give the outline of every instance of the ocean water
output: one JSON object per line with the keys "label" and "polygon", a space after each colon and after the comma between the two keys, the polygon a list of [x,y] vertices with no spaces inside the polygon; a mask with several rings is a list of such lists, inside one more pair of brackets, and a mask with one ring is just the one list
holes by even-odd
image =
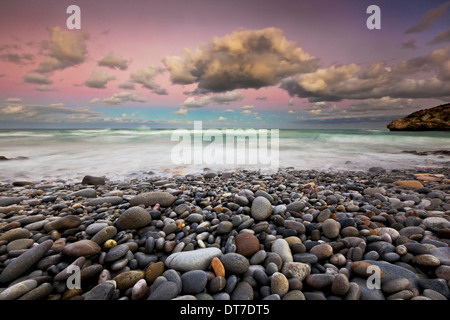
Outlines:
{"label": "ocean water", "polygon": [[[449,167],[450,163],[450,155],[432,153],[441,150],[450,151],[450,132],[391,132],[384,130],[279,130],[277,141],[274,131],[269,130],[266,158],[261,153],[263,132],[257,131],[258,146],[252,145],[248,137],[245,144],[234,143],[227,146],[225,129],[217,132],[223,136],[223,145],[217,137],[211,142],[203,136],[207,131],[195,132],[191,130],[180,136],[180,131],[170,130],[116,130],[105,129],[101,130],[0,130],[0,155],[13,160],[0,161],[0,182],[19,180],[31,180],[36,181],[57,179],[78,180],[86,175],[105,176],[109,179],[114,180],[148,177],[151,173],[161,176],[202,172],[206,167],[215,170],[230,170],[238,168],[269,170],[288,167],[305,170],[366,170],[374,166],[392,169]],[[226,157],[234,151],[234,158],[228,161]],[[428,152],[428,155],[420,155],[416,152]],[[244,139],[249,131],[243,131]],[[23,156],[27,159],[13,159]]]}

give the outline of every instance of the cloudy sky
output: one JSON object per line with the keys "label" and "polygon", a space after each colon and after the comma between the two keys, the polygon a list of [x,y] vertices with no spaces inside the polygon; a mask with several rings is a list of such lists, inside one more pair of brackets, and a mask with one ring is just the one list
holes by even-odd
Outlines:
{"label": "cloudy sky", "polygon": [[[0,128],[189,128],[195,120],[202,120],[204,127],[292,128],[384,128],[389,121],[417,110],[450,102],[450,1],[393,0],[319,0],[315,1],[291,0],[163,0],[104,1],[22,0],[0,2]],[[81,8],[81,30],[69,30],[65,23],[70,16],[65,10],[73,3]],[[366,11],[374,3],[381,9],[381,29],[368,30],[366,22],[370,15]]]}

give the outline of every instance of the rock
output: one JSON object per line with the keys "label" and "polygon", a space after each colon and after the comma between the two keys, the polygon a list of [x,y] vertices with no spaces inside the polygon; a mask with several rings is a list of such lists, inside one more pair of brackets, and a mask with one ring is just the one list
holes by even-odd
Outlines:
{"label": "rock", "polygon": [[82,182],[80,182],[84,185],[105,185],[105,177],[98,177],[87,175],[82,179]]}
{"label": "rock", "polygon": [[265,220],[271,215],[272,211],[272,205],[269,200],[264,197],[260,196],[257,196],[253,201],[251,208],[251,216],[256,220]]}
{"label": "rock", "polygon": [[215,257],[214,257],[211,262],[212,269],[213,269],[216,276],[217,277],[225,277],[225,269],[222,263],[219,258]]}
{"label": "rock", "polygon": [[233,224],[229,221],[221,221],[217,227],[216,232],[219,234],[225,234],[230,232],[233,228]]}
{"label": "rock", "polygon": [[111,300],[112,297],[116,286],[114,281],[109,280],[109,281],[104,282],[97,285],[86,293],[85,295],[84,293],[84,300]]}
{"label": "rock", "polygon": [[242,274],[246,272],[249,268],[249,261],[247,258],[240,254],[236,253],[227,253],[220,258],[220,259],[227,273],[236,274]]}
{"label": "rock", "polygon": [[121,244],[112,248],[107,252],[105,256],[104,261],[108,263],[116,261],[125,256],[129,250],[129,246],[126,244]]}
{"label": "rock", "polygon": [[117,287],[120,290],[125,290],[134,286],[139,280],[143,279],[145,274],[144,271],[138,270],[130,270],[121,273],[114,277],[113,280],[116,281]]}
{"label": "rock", "polygon": [[46,240],[40,244],[29,249],[27,251],[8,263],[0,274],[0,283],[9,283],[21,276],[43,257],[53,245],[53,240]]}
{"label": "rock", "polygon": [[271,293],[273,294],[277,294],[281,297],[283,297],[289,290],[289,284],[288,280],[284,274],[279,272],[275,272],[271,277],[270,283],[271,289]]}
{"label": "rock", "polygon": [[425,218],[422,222],[428,230],[430,230],[434,232],[436,232],[442,229],[450,229],[450,221],[445,219],[446,218],[438,217],[427,217],[429,218]]}
{"label": "rock", "polygon": [[315,254],[309,253],[297,253],[293,255],[293,258],[296,263],[297,262],[308,263],[313,264],[317,262],[318,262],[318,258]]}
{"label": "rock", "polygon": [[63,230],[77,227],[81,224],[81,220],[80,217],[72,215],[68,215],[53,221],[49,222],[44,225],[44,232],[48,232],[52,230]]}
{"label": "rock", "polygon": [[213,247],[209,247],[211,248],[199,249],[191,251],[185,251],[174,253],[168,256],[165,262],[166,267],[170,269],[174,269],[183,272],[193,270],[206,270],[210,265],[213,258],[216,257],[220,258],[223,255],[220,249]]}
{"label": "rock", "polygon": [[291,290],[283,296],[282,300],[306,300],[305,295],[301,292],[303,291],[297,290]]}
{"label": "rock", "polygon": [[271,251],[277,253],[281,258],[283,262],[293,262],[293,258],[289,245],[287,241],[283,239],[277,239],[272,243],[271,250]]}
{"label": "rock", "polygon": [[178,294],[178,285],[173,282],[169,281],[165,281],[158,286],[153,290],[148,298],[148,300],[169,300],[175,298]]}
{"label": "rock", "polygon": [[91,239],[93,241],[100,245],[102,245],[108,240],[113,238],[117,233],[117,228],[113,226],[108,226],[104,228],[96,233]]}
{"label": "rock", "polygon": [[417,255],[414,260],[415,263],[422,266],[427,266],[436,267],[440,265],[440,260],[434,256],[430,254],[420,254],[422,255]]}
{"label": "rock", "polygon": [[323,243],[325,244],[320,244],[315,246],[310,249],[310,253],[316,255],[319,260],[325,259],[330,257],[333,253],[333,249],[329,244]]}
{"label": "rock", "polygon": [[152,284],[155,280],[157,278],[163,274],[164,270],[164,263],[161,261],[158,262],[149,264],[145,272],[145,280],[150,284]]}
{"label": "rock", "polygon": [[152,220],[150,213],[142,207],[135,206],[128,209],[119,216],[115,223],[116,228],[119,230],[134,229],[138,229],[143,227],[149,224]]}
{"label": "rock", "polygon": [[[97,194],[95,190],[91,188],[87,188],[85,189],[79,190],[69,194],[68,196],[70,199],[74,197],[94,198],[98,195]],[[53,200],[52,202],[54,202]]]}
{"label": "rock", "polygon": [[450,298],[450,290],[448,286],[446,281],[442,279],[420,279],[419,282],[419,287],[425,290],[426,289],[431,289],[441,294],[447,298],[447,299]]}
{"label": "rock", "polygon": [[247,232],[242,232],[235,237],[236,251],[238,253],[246,257],[250,257],[260,250],[260,243],[257,237]]}
{"label": "rock", "polygon": [[35,242],[31,239],[17,239],[8,243],[6,247],[6,251],[8,252],[16,250],[27,249],[29,249],[34,243]]}
{"label": "rock", "polygon": [[296,262],[285,262],[283,265],[282,269],[282,273],[288,278],[297,278],[301,280],[302,281],[310,274],[311,270],[311,269],[310,265],[306,263]]}
{"label": "rock", "polygon": [[3,291],[0,294],[0,300],[14,300],[25,294],[30,291],[37,287],[37,281],[35,280],[29,279],[31,280],[25,280],[11,286],[7,288]]}
{"label": "rock", "polygon": [[361,291],[359,286],[358,284],[354,282],[350,282],[349,285],[349,289],[347,293],[344,298],[346,300],[359,300],[360,298]]}
{"label": "rock", "polygon": [[331,287],[331,292],[336,295],[338,296],[342,296],[346,295],[350,287],[348,279],[344,274],[337,274],[334,278]]}
{"label": "rock", "polygon": [[423,290],[423,295],[426,297],[430,298],[432,300],[447,300],[447,298],[440,293],[431,289],[427,289]]}
{"label": "rock", "polygon": [[148,287],[148,286],[145,279],[141,279],[133,286],[132,291],[132,300],[139,300],[143,299],[147,295]]}
{"label": "rock", "polygon": [[[410,282],[409,289],[417,288],[419,279],[417,275],[413,272],[399,265],[393,264],[387,262],[381,261],[360,261],[358,262],[371,264],[379,267],[381,271],[381,278],[383,283],[394,279],[401,278],[406,278]],[[352,265],[355,263],[357,262],[353,262]]]}
{"label": "rock", "polygon": [[297,231],[297,234],[304,234],[306,231],[306,229],[303,223],[293,220],[285,220],[284,225],[285,228],[290,229]]}
{"label": "rock", "polygon": [[[363,193],[366,195],[372,196],[373,197],[378,193],[382,195],[386,195],[386,190],[382,187],[370,187],[365,189],[364,189]],[[370,169],[369,170],[370,172]]]}
{"label": "rock", "polygon": [[300,201],[294,201],[287,205],[287,208],[286,206],[287,211],[301,212],[305,207],[305,203]]}
{"label": "rock", "polygon": [[398,231],[392,228],[388,227],[383,227],[381,228],[376,228],[375,231],[376,231],[378,236],[382,237],[384,234],[388,234],[392,240],[393,241],[395,241],[400,235]]}
{"label": "rock", "polygon": [[339,235],[340,231],[340,223],[332,219],[326,219],[322,224],[322,229],[323,233],[327,238],[331,239],[335,238]]}
{"label": "rock", "polygon": [[182,286],[182,292],[185,294],[192,294],[194,295],[201,292],[205,289],[207,282],[207,276],[205,271],[201,270],[193,270],[185,272],[182,276],[181,274]]}
{"label": "rock", "polygon": [[401,181],[396,181],[393,183],[397,186],[401,186],[413,189],[420,188],[424,187],[423,186],[421,182],[416,180],[399,180]]}
{"label": "rock", "polygon": [[169,207],[177,198],[168,192],[145,192],[147,193],[142,193],[132,198],[130,201],[131,206],[137,206],[141,204],[145,205],[147,207],[155,205],[157,202],[160,206],[165,207]]}
{"label": "rock", "polygon": [[334,276],[330,274],[311,274],[306,277],[306,283],[313,288],[317,290],[321,290],[325,288],[330,286],[333,282],[334,278]]}
{"label": "rock", "polygon": [[231,294],[231,300],[253,300],[254,298],[254,294],[252,286],[247,282],[239,282]]}
{"label": "rock", "polygon": [[91,240],[84,239],[70,244],[67,244],[62,251],[62,253],[68,256],[76,257],[85,256],[91,256],[100,253],[101,249],[99,245],[95,242]]}
{"label": "rock", "polygon": [[45,282],[40,285],[36,288],[32,290],[21,296],[18,300],[27,300],[34,301],[43,300],[47,298],[51,293],[53,291],[53,287],[51,283]]}
{"label": "rock", "polygon": [[208,288],[212,293],[216,293],[222,291],[225,287],[227,282],[224,276],[216,276],[211,280]]}
{"label": "rock", "polygon": [[435,269],[435,275],[439,278],[445,279],[446,281],[450,281],[450,266],[444,265],[442,265]]}
{"label": "rock", "polygon": [[11,205],[18,204],[21,202],[21,198],[17,197],[1,197],[0,200],[0,207],[6,207]]}
{"label": "rock", "polygon": [[450,130],[450,104],[445,104],[431,108],[424,109],[414,112],[405,117],[394,120],[387,125],[387,128],[392,131],[406,130],[411,131],[438,130],[446,131]]}
{"label": "rock", "polygon": [[30,238],[32,234],[31,233],[29,230],[21,228],[16,228],[6,232],[2,235],[0,237],[0,241],[5,240],[9,242],[19,239],[21,239]]}
{"label": "rock", "polygon": [[118,205],[123,202],[123,198],[118,196],[110,196],[106,197],[103,197],[91,199],[89,202],[89,206],[100,206],[104,204],[105,203],[107,203],[111,205]]}
{"label": "rock", "polygon": [[443,265],[450,265],[450,247],[438,247],[430,250],[430,254],[431,254],[440,260],[440,263]]}
{"label": "rock", "polygon": [[385,281],[381,286],[382,291],[388,294],[399,292],[408,288],[409,288],[410,284],[409,280],[405,278],[397,278],[389,281]]}

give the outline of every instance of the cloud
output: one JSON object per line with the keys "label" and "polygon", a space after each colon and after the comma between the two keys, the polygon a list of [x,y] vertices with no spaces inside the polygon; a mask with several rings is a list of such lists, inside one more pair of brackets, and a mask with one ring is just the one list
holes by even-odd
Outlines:
{"label": "cloud", "polygon": [[294,104],[292,97],[290,100],[289,98],[288,105],[289,106],[293,106]]}
{"label": "cloud", "polygon": [[227,118],[222,116],[218,116],[220,117],[216,120],[220,121],[224,121],[228,119]]}
{"label": "cloud", "polygon": [[233,102],[241,101],[244,97],[240,91],[234,90],[223,93],[217,94],[210,96],[205,95],[200,97],[196,100],[195,97],[188,97],[181,105],[187,108],[199,108],[204,107],[210,104],[227,105]]}
{"label": "cloud", "polygon": [[417,49],[416,42],[416,40],[414,39],[412,39],[407,41],[403,43],[402,44],[402,48],[413,49]]}
{"label": "cloud", "polygon": [[267,101],[267,97],[265,96],[263,97],[256,97],[255,99],[259,101]]}
{"label": "cloud", "polygon": [[94,69],[89,79],[87,79],[84,83],[86,86],[92,88],[105,89],[108,82],[116,79],[114,75],[109,74],[105,71],[101,69]]}
{"label": "cloud", "polygon": [[55,27],[49,27],[48,30],[50,33],[50,39],[48,42],[44,42],[43,49],[47,52],[43,60],[36,71],[42,73],[52,72],[52,71],[64,69],[68,67],[77,65],[85,61],[87,53],[87,50],[85,41],[89,38],[89,34],[85,31],[75,32],[61,29],[61,28],[57,26]]}
{"label": "cloud", "polygon": [[223,112],[232,113],[235,111],[232,109],[227,109]]}
{"label": "cloud", "polygon": [[288,112],[288,114],[294,114],[297,112],[295,110],[291,109],[289,109]]}
{"label": "cloud", "polygon": [[438,7],[430,10],[423,14],[419,21],[414,25],[409,28],[405,31],[406,34],[417,33],[423,32],[424,31],[429,28],[436,22],[447,15],[448,14],[447,10],[450,5],[450,1],[447,1]]}
{"label": "cloud", "polygon": [[388,97],[395,98],[438,98],[449,95],[450,89],[450,46],[432,51],[427,55],[405,60],[391,66],[383,61],[375,62],[364,69],[354,64],[324,68],[311,73],[297,75],[282,81],[280,88],[284,89],[292,96],[307,98],[310,102],[325,101],[340,101],[344,99],[363,99]]}
{"label": "cloud", "polygon": [[126,102],[137,102],[142,103],[147,102],[147,99],[143,97],[137,95],[136,93],[132,92],[119,92],[121,93],[117,93],[112,96],[108,98],[101,99],[97,98],[92,99],[89,104],[94,104],[101,103],[105,105],[118,105],[122,104]]}
{"label": "cloud", "polygon": [[180,108],[179,110],[175,112],[175,114],[182,115],[186,115],[188,111],[188,109],[186,108]]}
{"label": "cloud", "polygon": [[116,69],[117,68],[121,70],[125,70],[127,69],[130,62],[119,55],[112,52],[111,51],[108,55],[101,59],[98,63],[99,66],[104,66],[112,69]]}
{"label": "cloud", "polygon": [[161,67],[155,66],[150,66],[145,68],[138,70],[130,74],[130,79],[135,83],[141,84],[144,87],[151,90],[154,93],[160,95],[168,95],[166,88],[161,88],[161,86],[154,81],[154,78],[161,73],[165,71],[165,69]]}
{"label": "cloud", "polygon": [[45,84],[43,85],[42,85],[35,87],[35,90],[38,91],[57,91],[59,90],[55,87],[51,87]]}
{"label": "cloud", "polygon": [[23,99],[19,98],[11,97],[6,99],[5,98],[4,103],[11,104],[23,103]]}
{"label": "cloud", "polygon": [[32,54],[24,53],[20,54],[18,53],[8,53],[0,55],[0,60],[21,65],[28,64],[32,62],[33,62],[34,57]]}
{"label": "cloud", "polygon": [[37,84],[47,85],[52,83],[52,82],[45,74],[37,73],[31,73],[23,76],[24,82],[28,83]]}
{"label": "cloud", "polygon": [[245,105],[240,108],[243,110],[250,110],[254,108],[254,105]]}
{"label": "cloud", "polygon": [[426,44],[430,45],[434,45],[443,43],[448,42],[450,42],[450,29],[446,30],[441,32],[437,35],[430,41]]}
{"label": "cloud", "polygon": [[280,80],[298,73],[314,71],[317,67],[317,59],[304,52],[302,48],[296,47],[295,43],[288,40],[284,37],[281,29],[275,28],[268,28],[260,30],[247,30],[241,29],[223,37],[215,37],[208,43],[199,47],[195,50],[184,49],[184,58],[176,56],[165,56],[163,62],[169,71],[172,83],[177,84],[190,84],[197,83],[198,88],[212,92],[223,92],[236,89],[259,88],[276,85]]}
{"label": "cloud", "polygon": [[118,87],[122,89],[135,89],[135,83],[131,81],[124,81],[126,82],[121,83]]}

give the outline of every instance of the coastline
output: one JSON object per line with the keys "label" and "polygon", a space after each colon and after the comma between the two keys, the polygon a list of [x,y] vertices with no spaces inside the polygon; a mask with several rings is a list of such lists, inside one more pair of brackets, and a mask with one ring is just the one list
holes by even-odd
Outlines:
{"label": "coastline", "polygon": [[[174,299],[259,300],[266,299],[333,300],[449,299],[450,241],[450,168],[391,170],[375,167],[364,171],[327,171],[283,169],[272,174],[243,170],[162,177],[155,176],[127,181],[105,181],[105,185],[85,185],[63,181],[27,183],[0,183],[0,299],[110,299]],[[70,275],[64,270],[73,263],[81,269],[81,288],[69,290],[67,280]],[[368,289],[368,266],[380,266],[383,275],[380,289]],[[182,260],[195,267],[190,269],[173,257],[185,253]],[[194,252],[205,253],[199,256],[188,256]],[[206,261],[200,266],[195,265],[199,261]],[[14,271],[8,264],[15,264]]]}

